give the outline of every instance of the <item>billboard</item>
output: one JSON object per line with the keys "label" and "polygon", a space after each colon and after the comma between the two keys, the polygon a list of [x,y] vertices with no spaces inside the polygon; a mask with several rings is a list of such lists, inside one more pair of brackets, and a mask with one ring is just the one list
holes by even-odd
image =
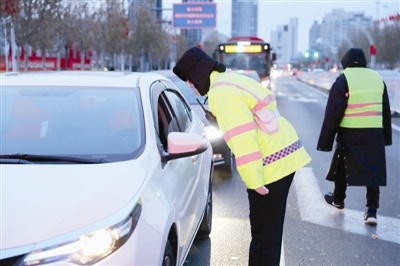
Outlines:
{"label": "billboard", "polygon": [[173,27],[178,28],[189,29],[193,29],[216,28],[216,3],[192,2],[189,3],[175,4],[173,6],[173,17],[172,24],[173,22]]}

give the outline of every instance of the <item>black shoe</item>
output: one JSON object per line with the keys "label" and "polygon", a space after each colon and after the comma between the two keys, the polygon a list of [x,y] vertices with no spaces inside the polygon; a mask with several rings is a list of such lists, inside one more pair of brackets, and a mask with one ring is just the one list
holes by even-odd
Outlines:
{"label": "black shoe", "polygon": [[369,225],[377,225],[377,219],[376,210],[373,210],[369,209],[365,212],[364,219],[365,223]]}
{"label": "black shoe", "polygon": [[330,193],[324,195],[324,200],[325,198],[326,203],[340,210],[344,209],[344,202],[338,203],[334,201],[334,197],[333,193],[330,192]]}

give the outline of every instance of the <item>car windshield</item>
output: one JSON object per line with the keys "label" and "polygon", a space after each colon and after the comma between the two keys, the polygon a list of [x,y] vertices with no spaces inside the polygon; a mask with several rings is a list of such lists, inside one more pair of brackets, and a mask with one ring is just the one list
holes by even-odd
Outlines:
{"label": "car windshield", "polygon": [[12,87],[2,86],[1,91],[1,158],[17,158],[19,154],[23,154],[27,158],[39,158],[44,162],[47,155],[50,161],[54,161],[54,155],[58,158],[70,158],[70,162],[79,162],[79,158],[92,159],[98,159],[102,162],[125,160],[132,158],[138,155],[145,141],[144,132],[143,110],[138,89],[112,88],[62,87]]}
{"label": "car windshield", "polygon": [[207,97],[208,96],[204,96],[196,95],[192,90],[192,89],[187,86],[185,82],[180,79],[176,77],[170,77],[170,80],[177,86],[180,91],[184,96],[189,103],[189,104],[194,105],[192,104],[197,104],[199,103],[195,100],[198,99],[203,104],[205,101]]}

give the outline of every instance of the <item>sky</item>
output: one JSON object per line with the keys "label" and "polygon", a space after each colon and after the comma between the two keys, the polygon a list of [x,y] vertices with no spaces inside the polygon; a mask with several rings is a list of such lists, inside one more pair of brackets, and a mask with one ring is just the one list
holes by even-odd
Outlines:
{"label": "sky", "polygon": [[[270,38],[271,31],[276,30],[278,26],[288,24],[291,17],[298,17],[298,52],[305,51],[308,47],[309,31],[314,21],[321,23],[325,14],[329,13],[336,8],[341,8],[348,12],[364,12],[364,16],[371,16],[374,20],[388,17],[390,15],[400,13],[400,0],[258,0],[258,36],[268,42]],[[230,36],[231,30],[231,0],[213,0],[217,5],[217,28],[219,32]],[[173,3],[181,3],[181,0],[163,0],[163,8],[172,8]],[[172,19],[172,10],[169,14],[167,10],[163,16]]]}

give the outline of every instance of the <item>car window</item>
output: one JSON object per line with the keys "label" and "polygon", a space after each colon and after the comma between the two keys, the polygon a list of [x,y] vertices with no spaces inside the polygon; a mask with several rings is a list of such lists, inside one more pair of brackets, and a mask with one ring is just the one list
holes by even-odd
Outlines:
{"label": "car window", "polygon": [[185,102],[180,95],[178,95],[175,91],[171,90],[165,92],[169,100],[173,112],[180,129],[181,132],[186,132],[190,125],[192,120],[192,117],[190,108]]}
{"label": "car window", "polygon": [[168,148],[168,144],[167,139],[169,133],[174,132],[186,132],[190,126],[192,122],[192,116],[190,108],[180,94],[176,91],[172,89],[167,89],[160,83],[156,83],[152,89],[153,96],[152,97],[152,102],[157,101],[156,111],[154,107],[152,112],[156,112],[155,123],[156,123],[155,128],[158,129],[158,137],[165,152]]}
{"label": "car window", "polygon": [[55,88],[51,87],[2,87],[1,139],[4,139],[1,154],[13,154],[17,153],[43,155],[58,155],[106,158],[110,161],[129,159],[138,154],[145,142],[143,110],[138,89],[102,88],[72,87]]}

